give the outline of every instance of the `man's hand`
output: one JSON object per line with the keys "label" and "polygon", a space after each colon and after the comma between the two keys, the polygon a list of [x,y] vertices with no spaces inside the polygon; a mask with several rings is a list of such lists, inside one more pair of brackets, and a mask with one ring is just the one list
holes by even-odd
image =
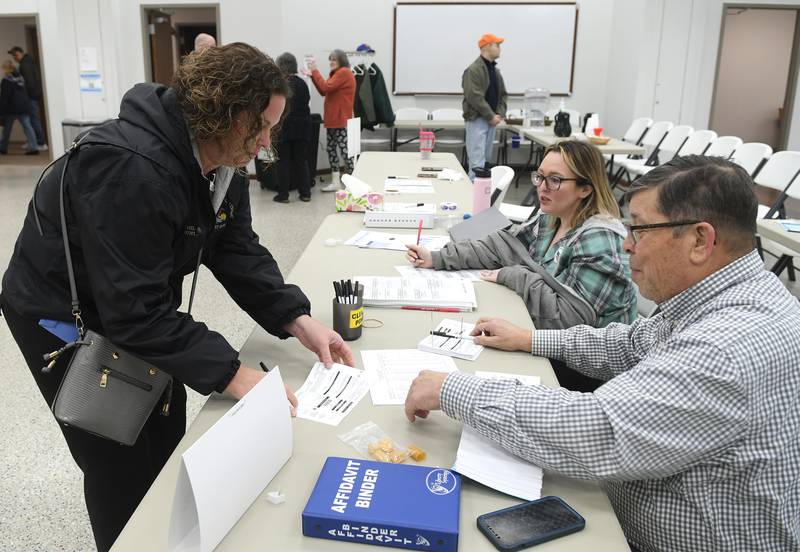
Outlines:
{"label": "man's hand", "polygon": [[480,276],[482,280],[495,283],[497,282],[497,277],[500,269],[496,269],[494,270],[485,270],[480,272]]}
{"label": "man's hand", "polygon": [[315,353],[326,368],[330,368],[334,362],[354,366],[353,354],[340,335],[308,315],[302,315],[283,327],[287,332],[295,336],[306,348]]}
{"label": "man's hand", "polygon": [[490,317],[482,317],[477,322],[471,333],[475,338],[474,342],[477,344],[508,351],[522,351],[531,352],[532,331],[521,328],[503,319]]}
{"label": "man's hand", "polygon": [[406,258],[415,268],[433,268],[432,253],[423,246],[407,244]]}
{"label": "man's hand", "polygon": [[440,402],[439,397],[442,386],[449,373],[426,370],[422,370],[412,383],[405,401],[405,412],[406,416],[410,422],[415,422],[415,417],[426,418],[431,410],[436,410],[440,409]]}
{"label": "man's hand", "polygon": [[489,124],[493,126],[497,126],[499,124],[503,121],[503,119],[499,114],[495,114],[493,118],[489,121]]}
{"label": "man's hand", "polygon": [[[254,369],[241,365],[225,389],[225,393],[237,400],[239,400],[265,377],[266,373],[261,370]],[[286,384],[285,386],[286,395],[290,405],[290,412],[293,417],[296,416],[296,409],[298,402],[294,393]]]}

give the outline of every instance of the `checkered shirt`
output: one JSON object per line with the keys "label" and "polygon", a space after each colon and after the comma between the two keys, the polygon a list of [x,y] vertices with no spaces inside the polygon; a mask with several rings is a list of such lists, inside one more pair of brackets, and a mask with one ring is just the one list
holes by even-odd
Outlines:
{"label": "checkered shirt", "polygon": [[548,470],[572,477],[602,481],[628,539],[643,551],[800,551],[800,305],[752,251],[662,304],[660,313],[630,325],[614,324],[602,329],[581,326],[559,331],[535,331],[532,340],[532,354],[564,360],[570,367],[607,382],[592,394],[520,384],[510,380],[483,380],[459,372],[448,376],[440,393],[442,409],[518,455]]}
{"label": "checkered shirt", "polygon": [[621,236],[605,228],[594,228],[586,230],[570,246],[566,245],[578,229],[574,227],[550,248],[557,227],[550,224],[550,216],[543,215],[530,225],[523,228],[516,237],[527,247],[533,260],[541,265],[561,283],[575,291],[589,302],[598,316],[597,325],[602,328],[612,322],[632,322],[636,315],[636,299],[631,280],[627,254],[623,253]]}

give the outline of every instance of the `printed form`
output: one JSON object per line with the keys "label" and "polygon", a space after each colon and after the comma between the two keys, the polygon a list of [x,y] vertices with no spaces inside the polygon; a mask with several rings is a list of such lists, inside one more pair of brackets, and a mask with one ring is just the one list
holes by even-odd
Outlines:
{"label": "printed form", "polygon": [[373,405],[403,405],[412,382],[421,370],[431,370],[443,372],[452,372],[458,370],[453,359],[448,357],[420,351],[415,349],[401,349],[399,350],[376,350],[360,351],[365,372],[369,373],[372,384],[370,390]]}
{"label": "printed form", "polygon": [[423,268],[417,268],[407,265],[401,266],[394,266],[403,278],[416,277],[420,278],[435,279],[450,281],[460,279],[471,281],[481,281],[480,274],[481,270],[439,270]]}
{"label": "printed form", "polygon": [[312,369],[307,378],[296,394],[298,400],[297,417],[336,426],[350,413],[369,390],[369,376],[365,371],[340,364],[334,363],[330,369],[326,369],[323,363],[317,362]]}
{"label": "printed form", "polygon": [[[362,230],[344,242],[344,245],[348,245],[372,249],[385,249],[401,251],[406,251],[406,245],[416,243],[416,234],[393,234],[391,233]],[[440,249],[445,245],[451,241],[448,235],[435,235],[427,234],[420,237],[419,245],[426,247],[429,251],[435,251]]]}

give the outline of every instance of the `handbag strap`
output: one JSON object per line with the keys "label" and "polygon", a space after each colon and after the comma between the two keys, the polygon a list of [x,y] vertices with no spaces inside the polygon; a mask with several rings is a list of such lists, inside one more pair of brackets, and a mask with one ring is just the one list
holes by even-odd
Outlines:
{"label": "handbag strap", "polygon": [[[65,177],[68,165],[73,153],[79,149],[91,132],[90,130],[79,140],[72,143],[65,153],[66,159],[60,175],[59,198],[60,222],[70,289],[72,314],[81,339],[85,332],[81,314],[81,310],[77,290],[68,235],[68,230],[66,222],[64,193],[65,185]],[[188,309],[190,315],[195,292],[198,274],[203,253],[204,245],[201,245],[194,273]],[[121,148],[138,155],[143,155],[130,147],[107,142],[93,142],[89,141],[84,144],[100,144]],[[35,197],[41,177],[34,191],[34,210],[37,224],[41,235],[42,232],[35,203]]]}

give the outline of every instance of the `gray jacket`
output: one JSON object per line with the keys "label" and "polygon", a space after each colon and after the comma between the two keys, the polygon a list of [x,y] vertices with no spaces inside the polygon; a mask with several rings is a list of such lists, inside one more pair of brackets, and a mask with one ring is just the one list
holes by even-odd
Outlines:
{"label": "gray jacket", "polygon": [[[516,225],[507,230],[498,231],[482,239],[451,243],[438,252],[432,252],[433,267],[438,270],[453,270],[470,268],[501,269],[498,275],[498,283],[515,290],[525,302],[528,312],[538,329],[562,329],[581,324],[598,325],[598,315],[592,303],[573,289],[559,281],[541,265],[533,260],[530,253],[517,235],[532,223]],[[618,221],[601,216],[595,216],[583,223],[562,247],[567,250],[574,246],[588,229],[602,228],[624,237],[626,231]]]}
{"label": "gray jacket", "polygon": [[490,84],[488,68],[480,55],[464,72],[462,76],[462,85],[464,96],[462,103],[463,115],[464,120],[473,120],[479,116],[489,121],[497,114],[505,118],[507,109],[507,94],[503,79],[499,69],[495,68],[498,82],[498,104],[495,112],[486,101],[485,96]]}

